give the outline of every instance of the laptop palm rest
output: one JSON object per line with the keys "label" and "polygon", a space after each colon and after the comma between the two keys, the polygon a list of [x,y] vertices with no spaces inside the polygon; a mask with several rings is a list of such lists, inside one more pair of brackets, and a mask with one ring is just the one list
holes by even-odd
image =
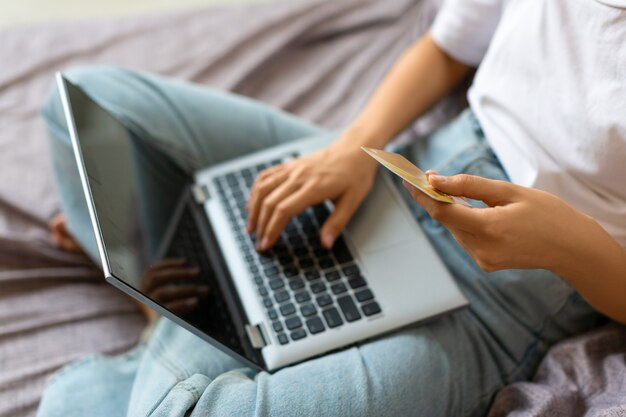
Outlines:
{"label": "laptop palm rest", "polygon": [[361,256],[375,253],[396,246],[410,243],[416,239],[420,232],[415,221],[404,207],[405,203],[400,196],[391,189],[392,183],[381,177],[384,173],[378,173],[373,188],[349,224],[348,229],[350,239]]}

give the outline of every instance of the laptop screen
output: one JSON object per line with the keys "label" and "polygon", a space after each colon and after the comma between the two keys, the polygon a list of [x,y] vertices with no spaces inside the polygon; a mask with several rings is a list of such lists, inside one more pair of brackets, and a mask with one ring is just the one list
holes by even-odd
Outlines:
{"label": "laptop screen", "polygon": [[85,169],[111,275],[164,308],[177,317],[244,357],[255,360],[250,354],[249,346],[241,347],[242,329],[233,325],[232,300],[224,296],[224,284],[210,259],[202,262],[202,268],[194,270],[197,262],[184,261],[184,252],[173,251],[169,244],[176,236],[177,224],[172,224],[174,213],[180,214],[183,207],[178,203],[191,178],[159,149],[156,141],[143,132],[141,140],[133,131],[132,121],[119,121],[68,81],[63,80],[70,104]]}

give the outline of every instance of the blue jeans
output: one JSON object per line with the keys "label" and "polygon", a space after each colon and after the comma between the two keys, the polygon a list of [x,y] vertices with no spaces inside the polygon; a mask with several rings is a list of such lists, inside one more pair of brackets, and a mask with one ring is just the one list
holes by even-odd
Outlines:
{"label": "blue jeans", "polygon": [[[423,324],[417,324],[336,353],[329,354],[270,374],[249,369],[164,318],[156,322],[138,347],[123,357],[93,356],[64,368],[50,380],[39,410],[39,416],[242,416],[246,415],[273,416],[465,416],[485,414],[496,391],[509,382],[528,378],[551,344],[592,327],[599,317],[563,280],[546,270],[507,270],[487,274],[478,267],[443,226],[434,221],[402,191],[416,217],[472,305]],[[166,203],[184,182],[183,174],[243,154],[291,140],[334,134],[280,111],[248,99],[180,81],[113,68],[89,68],[69,73],[69,78],[122,121],[133,135],[166,156],[153,162],[163,176],[162,197]],[[446,175],[462,172],[503,180],[508,178],[485,139],[472,111],[468,111],[427,138],[403,150],[422,167],[435,169]],[[51,147],[62,204],[70,229],[95,259],[95,245],[57,92],[53,91],[42,111],[51,135]]]}

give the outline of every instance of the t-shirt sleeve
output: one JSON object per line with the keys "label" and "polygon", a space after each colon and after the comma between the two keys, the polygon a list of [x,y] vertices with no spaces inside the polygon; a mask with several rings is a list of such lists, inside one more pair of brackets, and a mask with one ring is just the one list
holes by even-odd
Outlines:
{"label": "t-shirt sleeve", "polygon": [[436,43],[453,58],[468,65],[475,66],[479,65],[488,48],[501,16],[502,0],[445,0],[431,28],[431,35]]}

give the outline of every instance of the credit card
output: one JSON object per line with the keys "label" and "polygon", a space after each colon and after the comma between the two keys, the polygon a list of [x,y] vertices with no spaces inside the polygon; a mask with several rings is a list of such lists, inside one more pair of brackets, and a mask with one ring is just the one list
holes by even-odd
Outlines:
{"label": "credit card", "polygon": [[427,179],[427,175],[420,169],[400,154],[366,147],[361,147],[361,149],[389,170],[415,187],[433,199],[439,201],[447,203],[455,203],[469,206],[469,204],[464,198],[449,195],[438,190],[431,186]]}

